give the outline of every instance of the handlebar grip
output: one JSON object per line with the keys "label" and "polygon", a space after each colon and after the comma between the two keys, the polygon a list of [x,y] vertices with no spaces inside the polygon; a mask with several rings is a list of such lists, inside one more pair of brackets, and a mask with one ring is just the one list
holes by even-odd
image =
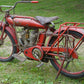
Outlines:
{"label": "handlebar grip", "polygon": [[31,3],[38,3],[38,1],[31,1]]}

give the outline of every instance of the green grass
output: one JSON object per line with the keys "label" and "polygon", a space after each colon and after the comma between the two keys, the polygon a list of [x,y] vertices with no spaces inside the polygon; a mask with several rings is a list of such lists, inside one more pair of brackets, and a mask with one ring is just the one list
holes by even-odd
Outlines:
{"label": "green grass", "polygon": [[[80,79],[73,79],[66,77],[62,75],[58,76],[60,77],[55,81],[55,79],[57,72],[52,66],[50,63],[46,64],[46,63],[41,67],[40,68],[36,68],[36,65],[40,64],[38,63],[40,62],[30,61],[28,60],[24,62],[19,62],[18,60],[14,59],[13,61],[9,62],[0,62],[0,84],[84,84],[84,78]],[[84,22],[84,0],[39,0],[39,3],[37,4],[29,4],[31,3],[25,4],[18,4],[16,8],[15,9],[16,14],[20,15],[33,16],[31,17],[40,16],[44,16],[48,17],[55,16],[59,16],[62,20],[63,18],[64,22]],[[14,1],[20,1],[18,0],[0,0],[0,5],[12,5],[16,2]],[[56,27],[58,28],[59,27],[59,23]],[[1,16],[1,12],[0,14]],[[2,20],[2,17],[1,18]]]}
{"label": "green grass", "polygon": [[64,75],[60,75],[58,79],[55,81],[55,77],[57,72],[54,70],[54,69],[49,63],[42,66],[43,67],[37,68],[36,69],[36,64],[37,66],[38,62],[28,61],[22,62],[24,63],[17,61],[19,60],[14,60],[11,62],[6,62],[4,63],[0,62],[0,84],[83,84],[84,82],[83,80],[84,80],[84,79],[71,79],[63,76]]}
{"label": "green grass", "polygon": [[[34,16],[34,17],[39,15],[40,16],[58,16],[64,20],[65,21],[71,21],[69,22],[74,21],[72,22],[76,21],[74,22],[80,22],[84,21],[84,0],[62,0],[64,1],[60,0],[47,0],[49,1],[45,0],[46,1],[42,0],[39,0],[39,3],[36,4],[32,3],[33,4],[29,3],[23,4],[25,3],[18,4],[16,8],[15,9],[16,14],[23,15]],[[12,5],[16,2],[14,1],[20,1],[18,0],[11,0],[13,1],[7,0],[8,1],[4,0],[0,0],[0,5],[4,5],[2,4],[8,5]]]}

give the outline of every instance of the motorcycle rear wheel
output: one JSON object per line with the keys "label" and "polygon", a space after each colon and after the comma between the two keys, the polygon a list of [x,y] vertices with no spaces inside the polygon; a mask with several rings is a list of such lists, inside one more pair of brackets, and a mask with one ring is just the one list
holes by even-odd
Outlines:
{"label": "motorcycle rear wheel", "polygon": [[[17,49],[15,45],[15,42],[11,34],[6,30],[5,30],[4,34],[4,38],[3,43],[0,39],[1,44],[0,45],[0,61],[5,62],[7,62],[13,60],[12,54],[17,52]],[[2,32],[0,29],[0,37]],[[6,37],[5,38],[5,36],[6,36]]]}
{"label": "motorcycle rear wheel", "polygon": [[[63,67],[61,71],[61,75],[62,74],[68,77],[73,78],[79,78],[84,77],[84,56],[83,58],[84,54],[83,56],[84,50],[83,52],[84,48],[84,39],[83,37],[81,47],[80,44],[77,50],[75,48],[75,50],[78,55],[78,59],[73,59],[75,58],[71,57],[65,60]],[[57,59],[59,59],[57,56],[50,56],[54,59],[50,59],[51,64],[52,64],[57,71],[58,71],[61,65],[61,61]],[[75,41],[74,46],[75,46],[79,40],[83,35],[78,32],[73,31],[69,31],[69,35],[73,36],[75,40],[74,43]],[[49,46],[58,38],[56,37],[52,37],[49,43]],[[59,45],[63,47],[63,46],[66,44],[62,43],[62,40]],[[66,52],[59,52],[61,55],[66,54]],[[72,46],[69,46],[74,44],[69,44],[69,45],[68,45],[70,49],[71,47]],[[55,54],[56,52],[57,54],[56,50],[55,52],[51,52]],[[62,60],[63,59],[62,57],[60,58]],[[66,61],[69,60],[71,61]],[[69,41],[68,43],[70,43]]]}

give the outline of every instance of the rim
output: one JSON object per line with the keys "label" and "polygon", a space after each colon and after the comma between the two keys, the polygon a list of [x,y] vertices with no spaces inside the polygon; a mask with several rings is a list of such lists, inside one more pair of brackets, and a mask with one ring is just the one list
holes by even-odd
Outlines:
{"label": "rim", "polygon": [[[3,44],[0,45],[0,59],[7,59],[12,55],[13,51],[13,45],[11,40],[7,34],[7,37],[5,32],[4,36],[6,36],[3,41]],[[1,30],[0,33],[1,35]]]}

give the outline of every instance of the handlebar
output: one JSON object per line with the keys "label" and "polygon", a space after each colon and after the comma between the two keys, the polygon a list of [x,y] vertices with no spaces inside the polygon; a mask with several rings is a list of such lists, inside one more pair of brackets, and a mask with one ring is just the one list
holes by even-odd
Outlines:
{"label": "handlebar", "polygon": [[[18,3],[38,3],[38,1],[19,1],[15,3],[14,6],[2,5],[0,7],[0,11],[3,12],[8,12],[15,8]],[[3,11],[1,8],[4,7],[9,7],[10,9]]]}

